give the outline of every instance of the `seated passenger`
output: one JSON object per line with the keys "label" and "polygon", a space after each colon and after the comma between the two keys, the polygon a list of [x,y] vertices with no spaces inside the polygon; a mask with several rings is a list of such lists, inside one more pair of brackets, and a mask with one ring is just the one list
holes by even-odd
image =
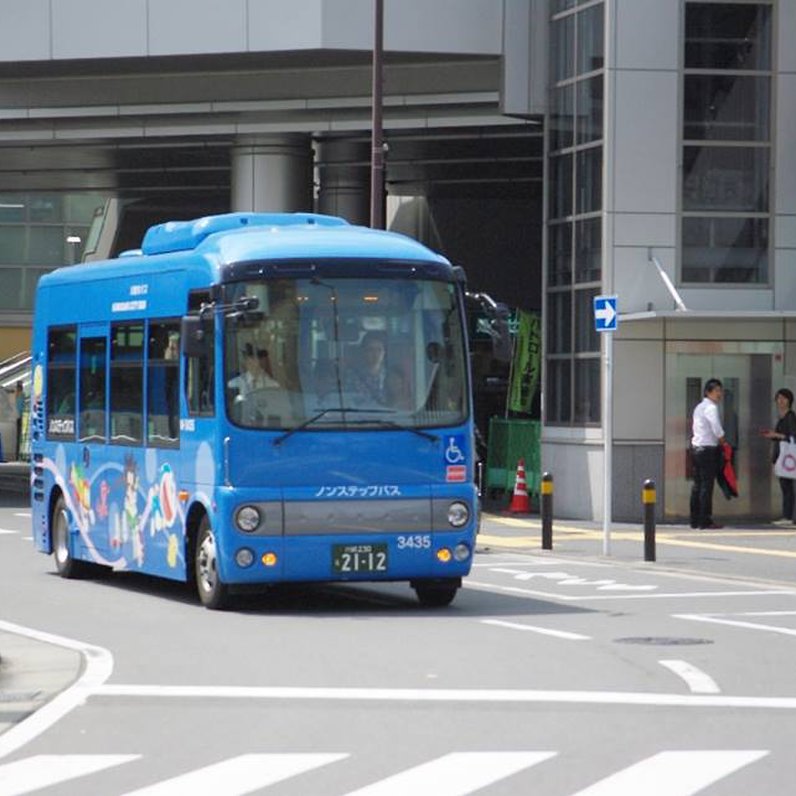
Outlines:
{"label": "seated passenger", "polygon": [[346,390],[355,393],[364,400],[378,404],[384,403],[385,361],[386,346],[382,334],[367,331],[360,344],[361,359],[358,367],[348,373]]}

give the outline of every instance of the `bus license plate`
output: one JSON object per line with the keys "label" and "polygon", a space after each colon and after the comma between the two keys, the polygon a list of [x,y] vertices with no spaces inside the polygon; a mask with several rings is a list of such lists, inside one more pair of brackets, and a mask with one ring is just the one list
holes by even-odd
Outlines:
{"label": "bus license plate", "polygon": [[382,573],[387,572],[387,544],[357,544],[355,545],[332,545],[333,572],[347,574],[378,572]]}

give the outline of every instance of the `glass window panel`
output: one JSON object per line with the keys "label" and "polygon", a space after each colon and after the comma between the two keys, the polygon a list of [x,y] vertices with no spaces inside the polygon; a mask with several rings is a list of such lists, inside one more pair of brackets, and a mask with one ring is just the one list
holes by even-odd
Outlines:
{"label": "glass window panel", "polygon": [[17,222],[25,221],[25,196],[18,194],[0,194],[0,223]]}
{"label": "glass window panel", "polygon": [[579,353],[590,352],[598,352],[600,348],[599,333],[595,329],[593,302],[594,297],[598,295],[600,289],[580,289],[575,292],[575,351]]}
{"label": "glass window panel", "polygon": [[76,391],[76,327],[51,329],[48,333],[46,400],[47,416],[47,438],[74,439],[75,431]]}
{"label": "glass window panel", "polygon": [[552,41],[551,45],[552,65],[552,83],[574,77],[574,14],[560,19],[554,20],[551,24],[551,31]]}
{"label": "glass window panel", "polygon": [[34,265],[61,265],[65,263],[66,234],[63,227],[30,226],[28,230],[28,262]]}
{"label": "glass window panel", "polygon": [[53,195],[46,195],[42,194],[30,196],[29,207],[29,220],[36,223],[49,222],[61,222],[63,219],[63,197],[57,194]]}
{"label": "glass window panel", "polygon": [[577,182],[577,201],[576,210],[577,214],[600,211],[602,202],[602,147],[596,146],[577,152],[576,178]]}
{"label": "glass window panel", "polygon": [[573,83],[554,89],[552,96],[553,105],[550,122],[550,150],[562,149],[573,145],[574,101],[574,88]]}
{"label": "glass window panel", "polygon": [[683,209],[687,211],[702,210],[714,211],[755,212],[767,212],[769,204],[769,149],[762,147],[684,146],[683,151]]}
{"label": "glass window panel", "polygon": [[22,288],[21,303],[18,309],[32,310],[34,306],[35,292],[39,279],[45,274],[50,272],[53,269],[38,269],[27,267],[22,269]]}
{"label": "glass window panel", "polygon": [[549,226],[549,249],[548,286],[555,286],[570,285],[572,281],[572,223],[561,223]]}
{"label": "glass window panel", "polygon": [[22,299],[23,291],[24,270],[21,268],[0,268],[0,309],[7,310],[19,310],[24,308]]}
{"label": "glass window panel", "polygon": [[575,281],[580,283],[585,282],[597,281],[601,280],[602,228],[601,218],[591,218],[578,221],[575,228]]}
{"label": "glass window panel", "polygon": [[551,353],[570,353],[572,349],[572,335],[571,331],[572,317],[572,299],[570,290],[562,292],[548,292],[547,311],[547,350]]}
{"label": "glass window panel", "polygon": [[143,323],[115,324],[112,328],[111,344],[110,395],[111,427],[111,441],[118,444],[137,445],[142,442],[143,396],[143,365],[144,331]]}
{"label": "glass window panel", "polygon": [[106,390],[107,338],[103,337],[83,338],[80,343],[79,427],[79,441],[106,442],[106,407],[107,399]]}
{"label": "glass window panel", "polygon": [[552,10],[554,14],[575,7],[575,0],[553,0],[552,5]]}
{"label": "glass window panel", "polygon": [[97,194],[70,194],[65,197],[65,221],[88,226],[96,214],[102,212],[105,202],[105,198]]}
{"label": "glass window panel", "polygon": [[147,391],[147,440],[149,445],[160,447],[176,447],[179,442],[179,358],[180,354],[179,333],[179,322],[174,320],[159,322],[153,322],[149,324]]}
{"label": "glass window panel", "polygon": [[584,9],[577,14],[577,55],[576,74],[582,74],[592,72],[603,68],[604,58],[603,4],[601,4]]}
{"label": "glass window panel", "polygon": [[684,139],[756,141],[769,140],[770,78],[727,74],[712,75],[685,75],[684,122]]}
{"label": "glass window panel", "polygon": [[25,263],[25,238],[26,228],[21,225],[6,226],[4,225],[0,227],[0,264],[8,264],[21,265]]}
{"label": "glass window panel", "polygon": [[685,68],[745,70],[768,70],[771,66],[770,42],[771,36],[771,9],[768,4],[736,3],[706,3],[690,2],[686,4]]}
{"label": "glass window panel", "polygon": [[601,389],[600,358],[592,359],[575,359],[574,364],[574,422],[583,424],[594,423],[599,423],[601,418]]}
{"label": "glass window panel", "polygon": [[682,224],[683,255],[682,282],[721,283],[765,283],[768,279],[768,251],[769,245],[768,218],[685,217]]}
{"label": "glass window panel", "polygon": [[577,81],[577,143],[582,144],[601,139],[603,135],[603,77],[601,75],[585,80]]}
{"label": "glass window panel", "polygon": [[550,203],[549,212],[550,218],[562,218],[572,215],[573,189],[572,183],[573,175],[573,156],[568,154],[549,157],[550,167]]}
{"label": "glass window panel", "polygon": [[545,395],[545,402],[546,422],[552,424],[570,423],[572,417],[571,408],[572,386],[572,378],[571,374],[572,362],[569,358],[561,360],[555,359],[548,359],[546,372],[547,380]]}

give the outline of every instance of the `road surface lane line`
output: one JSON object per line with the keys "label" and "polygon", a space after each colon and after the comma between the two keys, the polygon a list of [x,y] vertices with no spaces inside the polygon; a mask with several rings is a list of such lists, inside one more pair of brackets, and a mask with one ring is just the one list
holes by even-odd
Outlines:
{"label": "road surface lane line", "polygon": [[405,796],[409,794],[433,794],[437,796],[464,796],[553,757],[555,752],[461,752],[448,754],[429,762],[410,769],[350,793],[346,796]]}
{"label": "road surface lane line", "polygon": [[796,697],[776,697],[680,694],[648,692],[483,689],[463,690],[458,689],[293,687],[154,685],[112,684],[94,688],[93,696],[100,698],[120,697],[276,700],[395,702],[437,703],[456,702],[464,704],[488,703],[501,704],[588,704],[691,708],[767,709],[796,711]]}
{"label": "road surface lane line", "polygon": [[227,796],[241,796],[320,767],[347,758],[347,754],[296,753],[268,754],[246,754],[198,769],[135,791],[128,792],[123,796],[183,796],[188,793],[195,794],[223,794]]}
{"label": "road surface lane line", "polygon": [[528,631],[551,636],[567,640],[591,640],[592,637],[572,632],[552,629],[536,626],[528,625],[500,620],[488,619],[479,621],[484,624],[524,631]]}
{"label": "road surface lane line", "polygon": [[694,621],[732,626],[741,628],[765,631],[785,635],[796,636],[796,629],[769,625],[765,624],[720,618],[712,615],[688,614],[674,614],[673,618],[683,619]]}
{"label": "road surface lane line", "polygon": [[716,694],[720,693],[720,689],[715,681],[708,675],[688,662],[681,660],[660,660],[659,663],[684,680],[692,693]]}
{"label": "road surface lane line", "polygon": [[141,755],[38,755],[0,766],[0,796],[20,796],[40,789],[94,773],[138,759]]}
{"label": "road surface lane line", "polygon": [[690,796],[721,779],[767,755],[767,751],[743,751],[705,750],[701,751],[669,751],[656,754],[578,792],[575,796],[671,796]]}
{"label": "road surface lane line", "polygon": [[113,658],[108,650],[78,641],[40,631],[0,620],[0,631],[12,633],[77,651],[83,656],[84,662],[83,670],[74,683],[22,721],[12,727],[0,736],[0,758],[20,748],[48,729],[65,715],[84,702],[93,693],[94,689],[104,684],[111,675],[113,668]]}
{"label": "road surface lane line", "polygon": [[796,596],[796,592],[792,589],[734,591],[715,591],[671,593],[647,593],[631,592],[619,594],[605,595],[584,594],[580,595],[554,593],[513,586],[507,586],[471,580],[469,578],[463,582],[463,587],[490,591],[505,592],[549,599],[569,601],[578,601],[632,600],[645,599],[684,598],[745,596],[780,596],[785,595]]}

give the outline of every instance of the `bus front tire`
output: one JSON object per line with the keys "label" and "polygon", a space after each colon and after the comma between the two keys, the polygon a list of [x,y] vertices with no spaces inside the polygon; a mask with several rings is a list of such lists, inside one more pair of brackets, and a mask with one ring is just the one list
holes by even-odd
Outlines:
{"label": "bus front tire", "polygon": [[412,583],[418,599],[421,604],[426,607],[444,607],[448,605],[452,602],[456,595],[460,585],[460,580],[458,579],[446,580],[416,581]]}
{"label": "bus front tire", "polygon": [[215,537],[208,518],[205,515],[200,524],[196,542],[194,564],[197,593],[202,604],[208,609],[221,610],[229,606],[230,599],[228,586],[222,582],[218,570],[218,554]]}
{"label": "bus front tire", "polygon": [[60,576],[67,579],[73,579],[83,577],[88,573],[90,565],[85,562],[74,559],[70,547],[70,540],[69,517],[63,497],[59,497],[55,505],[52,516],[52,546],[56,569]]}

